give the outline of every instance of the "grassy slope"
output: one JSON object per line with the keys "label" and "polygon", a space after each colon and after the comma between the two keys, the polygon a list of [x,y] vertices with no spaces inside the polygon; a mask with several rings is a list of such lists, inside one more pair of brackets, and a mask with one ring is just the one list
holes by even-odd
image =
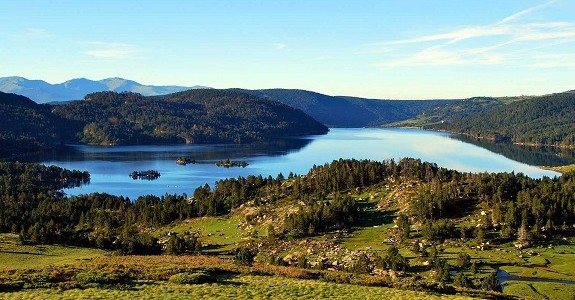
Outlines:
{"label": "grassy slope", "polygon": [[[202,243],[206,252],[227,252],[235,249],[237,244],[244,240],[249,239],[253,232],[246,230],[242,223],[243,219],[241,214],[236,214],[231,216],[211,217],[205,217],[179,222],[156,231],[156,235],[160,237],[165,236],[170,232],[182,233],[186,231],[191,232],[196,232],[200,233]],[[264,231],[261,227],[256,227],[251,229],[259,236],[263,235]]]}
{"label": "grassy slope", "polygon": [[183,285],[160,282],[149,283],[135,286],[128,290],[94,288],[65,290],[45,289],[28,290],[16,293],[6,293],[2,295],[8,299],[81,299],[166,299],[327,299],[460,299],[471,299],[463,296],[432,295],[422,292],[408,291],[377,287],[367,287],[288,278],[241,275],[226,279],[221,283],[194,285]]}
{"label": "grassy slope", "polygon": [[0,234],[0,270],[5,269],[15,269],[39,267],[49,265],[60,265],[77,263],[106,255],[104,251],[95,249],[53,245],[20,245],[17,235],[9,234]]}
{"label": "grassy slope", "polygon": [[[455,240],[438,245],[439,256],[446,259],[453,266],[457,265],[456,260],[460,252],[468,253],[478,265],[478,277],[494,271],[497,266],[503,265],[502,269],[511,274],[516,276],[575,281],[575,241],[562,241],[563,245],[556,245],[546,248],[537,248],[526,252],[517,250],[511,244],[507,244],[489,247],[485,250],[477,250],[473,241],[460,242]],[[343,245],[350,249],[371,249],[380,252],[388,248],[392,243],[386,241],[394,237],[393,229],[394,223],[398,210],[405,209],[404,204],[409,201],[410,193],[404,189],[398,187],[390,189],[378,189],[365,192],[356,197],[366,200],[363,205],[362,217],[352,231],[351,237],[344,239]],[[573,295],[574,286],[562,284],[541,282],[531,283],[516,282],[508,284],[503,292],[507,294],[538,299],[574,299],[564,295]],[[425,269],[426,260],[410,250],[408,245],[416,240],[421,238],[417,232],[411,232],[411,239],[401,244],[393,243],[401,249],[400,253],[409,258],[411,267]],[[423,271],[422,275],[431,276],[430,272]],[[465,271],[466,275],[472,276],[469,271]],[[479,218],[478,214],[470,219]],[[525,254],[531,251],[533,254]],[[376,206],[378,202],[380,209]]]}
{"label": "grassy slope", "polygon": [[546,170],[550,170],[555,171],[561,173],[574,172],[575,170],[575,164],[570,165],[554,167],[542,166],[541,168]]}
{"label": "grassy slope", "polygon": [[[407,295],[411,292],[335,284],[315,281],[302,281],[277,277],[257,277],[242,275],[228,282],[211,285],[203,285],[192,288],[160,282],[151,282],[147,285],[137,285],[128,291],[96,289],[62,291],[50,290],[26,290],[6,296],[37,298],[55,297],[72,298],[80,297],[129,298],[153,294],[161,298],[170,297],[195,296],[195,292],[216,297],[235,297],[241,299],[241,295],[247,295],[251,298],[293,298],[298,290],[302,290],[301,298],[322,298],[331,295],[363,295],[375,298]],[[83,261],[95,257],[89,264],[120,265],[133,265],[133,269],[150,274],[147,278],[166,280],[173,272],[217,266],[235,273],[236,268],[227,261],[215,257],[198,259],[186,256],[178,257],[103,257],[104,253],[98,250],[55,246],[19,246],[15,235],[1,235],[0,270],[30,268],[58,264],[84,265]],[[535,253],[520,252],[508,244],[491,247],[483,251],[475,249],[474,241],[449,241],[438,246],[439,256],[447,259],[451,265],[456,265],[457,253],[467,252],[478,265],[479,273],[476,279],[494,270],[496,266],[503,265],[502,269],[514,275],[552,279],[575,280],[575,244],[573,240],[563,241],[548,248],[534,248]],[[394,219],[399,211],[403,210],[412,195],[408,186],[418,187],[410,184],[397,187],[373,187],[353,196],[360,201],[361,217],[356,226],[340,241],[343,247],[351,250],[370,249],[383,253],[391,244],[387,240],[394,237]],[[154,232],[159,237],[164,237],[170,232],[196,231],[201,233],[202,242],[207,246],[207,252],[224,253],[234,249],[236,245],[254,232],[261,237],[265,232],[263,225],[247,226],[244,215],[245,211],[240,210],[228,217],[205,217],[178,223]],[[505,288],[504,293],[524,297],[559,299],[572,294],[574,286],[539,282],[509,282]],[[411,250],[409,245],[422,237],[414,229],[409,240],[402,243],[395,243],[400,249],[401,254],[410,258],[410,264],[413,270],[419,270],[424,279],[433,275],[425,265],[427,260]],[[464,221],[480,218],[477,211]],[[412,298],[422,298],[425,294],[412,294]],[[310,290],[298,286],[315,287]],[[467,276],[472,275],[466,270]]]}
{"label": "grassy slope", "polygon": [[566,300],[571,300],[575,299],[575,286],[569,286],[560,284],[552,283],[530,282],[511,282],[504,287],[504,293],[511,294],[524,298],[531,299],[543,299]]}

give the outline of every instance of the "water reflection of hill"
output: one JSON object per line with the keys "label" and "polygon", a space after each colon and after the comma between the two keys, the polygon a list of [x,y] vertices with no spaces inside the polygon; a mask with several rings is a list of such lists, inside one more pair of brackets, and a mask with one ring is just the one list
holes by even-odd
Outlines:
{"label": "water reflection of hill", "polygon": [[534,166],[560,166],[564,165],[575,164],[575,150],[566,149],[555,147],[541,147],[523,146],[505,143],[496,143],[483,140],[479,140],[457,135],[451,137],[472,144],[473,144],[504,156],[510,159]]}
{"label": "water reflection of hill", "polygon": [[310,143],[313,139],[299,138],[291,139],[278,139],[266,143],[256,144],[233,144],[211,145],[157,145],[135,146],[117,146],[111,147],[95,146],[77,145],[65,147],[45,153],[31,158],[32,161],[96,161],[100,160],[111,161],[139,161],[162,160],[173,160],[175,164],[176,158],[183,157],[187,157],[200,163],[206,161],[211,162],[226,159],[246,158],[260,156],[279,156],[301,150]]}

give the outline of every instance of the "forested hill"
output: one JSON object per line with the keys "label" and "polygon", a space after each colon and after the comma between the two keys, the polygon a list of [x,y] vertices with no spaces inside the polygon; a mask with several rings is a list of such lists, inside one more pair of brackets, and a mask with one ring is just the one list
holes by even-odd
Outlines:
{"label": "forested hill", "polygon": [[438,106],[456,102],[456,100],[428,100],[424,101],[414,100],[378,100],[353,97],[335,96],[331,96],[309,91],[293,89],[265,89],[261,90],[239,90],[265,99],[280,102],[295,108],[300,109],[328,127],[360,127],[375,126],[399,121],[415,117],[425,111]]}
{"label": "forested hill", "polygon": [[468,117],[456,119],[451,122],[433,125],[434,129],[446,130],[466,134],[471,136],[500,141],[511,141],[515,143],[520,143],[541,145],[575,146],[575,91],[547,95],[514,102],[491,109],[479,112]]}
{"label": "forested hill", "polygon": [[[73,134],[74,123],[65,121],[51,113],[49,105],[40,105],[29,99],[23,96],[9,93],[0,92],[0,156],[3,157],[18,153],[41,150],[55,146],[63,142]],[[62,126],[65,122],[69,126]]]}
{"label": "forested hill", "polygon": [[101,92],[87,95],[84,100],[76,101],[63,105],[53,107],[53,112],[64,118],[85,123],[81,135],[81,142],[101,145],[176,143],[244,143],[259,142],[278,137],[323,134],[329,131],[326,127],[301,111],[279,103],[268,101],[236,91],[228,91],[202,89],[186,91],[162,96],[147,97],[134,93]]}

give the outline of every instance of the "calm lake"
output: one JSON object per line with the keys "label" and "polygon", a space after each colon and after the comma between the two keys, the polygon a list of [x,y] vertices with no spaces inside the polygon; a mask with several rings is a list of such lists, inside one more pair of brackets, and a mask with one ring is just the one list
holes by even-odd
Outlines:
{"label": "calm lake", "polygon": [[[213,186],[216,181],[224,178],[253,175],[274,176],[281,172],[286,176],[291,172],[295,174],[306,174],[313,165],[319,165],[341,158],[381,160],[411,157],[436,163],[440,166],[461,171],[478,172],[522,172],[532,177],[555,176],[560,174],[542,170],[534,166],[507,158],[502,155],[473,144],[459,140],[447,133],[410,129],[384,129],[362,128],[360,129],[331,129],[327,135],[282,140],[263,145],[211,145],[133,146],[102,147],[94,146],[71,146],[69,151],[60,151],[44,155],[34,160],[47,165],[54,164],[65,168],[90,171],[91,177],[91,184],[65,191],[70,195],[97,192],[102,192],[134,198],[149,194],[160,195],[178,193],[191,195],[197,187],[207,183]],[[162,176],[156,180],[135,180],[128,176],[132,171],[157,170]],[[250,166],[229,168],[217,167],[215,162],[228,159],[234,161],[246,161]],[[178,157],[187,157],[196,161],[196,164],[179,165],[175,162]]]}

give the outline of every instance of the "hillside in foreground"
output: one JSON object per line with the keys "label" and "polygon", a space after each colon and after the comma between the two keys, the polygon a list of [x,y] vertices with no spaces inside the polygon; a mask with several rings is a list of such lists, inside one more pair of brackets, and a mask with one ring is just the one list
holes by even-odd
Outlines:
{"label": "hillside in foreground", "polygon": [[[307,174],[263,178],[259,176],[221,180],[212,188],[206,185],[197,189],[191,198],[179,195],[143,196],[134,200],[103,194],[83,195],[69,198],[53,192],[65,186],[85,181],[87,174],[29,164],[2,163],[0,170],[4,180],[12,184],[1,186],[0,231],[5,232],[0,262],[9,257],[15,264],[0,266],[0,291],[10,291],[14,297],[40,295],[119,297],[149,292],[181,294],[208,287],[222,297],[240,296],[240,292],[257,297],[273,297],[274,286],[281,285],[278,297],[306,296],[321,297],[351,292],[366,295],[393,295],[400,292],[389,288],[422,291],[426,294],[412,293],[412,297],[434,297],[435,293],[475,297],[508,299],[514,296],[541,299],[567,299],[574,294],[575,233],[573,229],[575,180],[572,173],[556,178],[533,179],[514,173],[482,174],[461,173],[411,158],[395,162],[340,160],[311,169]],[[63,252],[63,263],[45,258],[58,248],[44,245],[71,245],[88,249],[100,248],[112,256],[102,256],[101,250],[79,252],[87,261],[71,262],[72,251]],[[31,260],[14,260],[20,252]],[[341,283],[369,287],[352,287]],[[192,289],[188,284],[201,284]]]}

